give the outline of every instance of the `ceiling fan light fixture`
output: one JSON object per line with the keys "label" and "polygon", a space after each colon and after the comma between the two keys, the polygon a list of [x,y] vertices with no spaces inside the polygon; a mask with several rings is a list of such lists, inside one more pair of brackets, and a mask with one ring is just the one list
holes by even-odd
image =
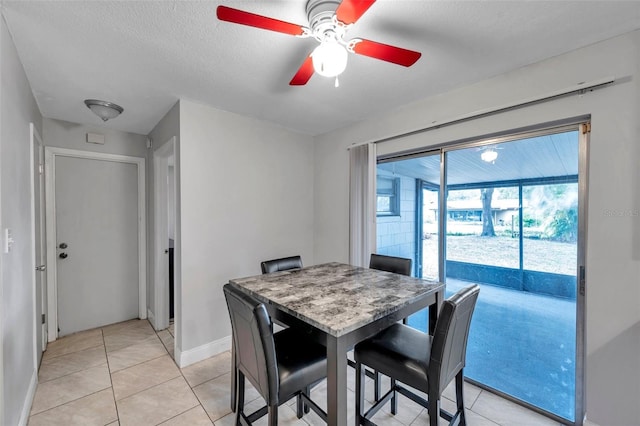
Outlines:
{"label": "ceiling fan light fixture", "polygon": [[326,41],[317,46],[311,55],[315,72],[326,77],[335,77],[341,74],[345,70],[347,65],[348,53],[346,49],[336,41]]}
{"label": "ceiling fan light fixture", "polygon": [[498,152],[492,148],[490,148],[482,151],[481,155],[480,155],[482,160],[486,162],[491,163],[495,162],[498,156]]}
{"label": "ceiling fan light fixture", "polygon": [[99,117],[105,122],[118,116],[123,112],[123,108],[116,104],[111,102],[93,99],[86,99],[84,102],[87,107],[95,114]]}

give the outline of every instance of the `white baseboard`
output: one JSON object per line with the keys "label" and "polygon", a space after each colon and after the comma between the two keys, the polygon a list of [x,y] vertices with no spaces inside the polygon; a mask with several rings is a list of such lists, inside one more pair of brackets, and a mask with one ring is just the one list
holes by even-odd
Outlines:
{"label": "white baseboard", "polygon": [[34,369],[32,376],[30,380],[29,386],[23,406],[19,422],[19,426],[26,426],[28,422],[29,416],[34,398],[36,390],[37,384],[37,378],[38,374],[37,369]]}
{"label": "white baseboard", "polygon": [[156,324],[155,321],[155,317],[152,311],[149,310],[151,309],[147,309],[147,318],[155,330],[157,330]]}
{"label": "white baseboard", "polygon": [[175,352],[175,359],[180,368],[183,368],[194,363],[198,362],[231,349],[231,337],[230,335],[217,340],[197,347],[189,350],[183,351],[176,347]]}

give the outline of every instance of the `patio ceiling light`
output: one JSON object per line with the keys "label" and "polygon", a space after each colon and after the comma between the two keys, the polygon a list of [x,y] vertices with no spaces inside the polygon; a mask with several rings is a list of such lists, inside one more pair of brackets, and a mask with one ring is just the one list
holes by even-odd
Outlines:
{"label": "patio ceiling light", "polygon": [[490,163],[494,163],[498,156],[498,152],[493,148],[489,148],[484,150],[483,150],[480,156],[483,161]]}

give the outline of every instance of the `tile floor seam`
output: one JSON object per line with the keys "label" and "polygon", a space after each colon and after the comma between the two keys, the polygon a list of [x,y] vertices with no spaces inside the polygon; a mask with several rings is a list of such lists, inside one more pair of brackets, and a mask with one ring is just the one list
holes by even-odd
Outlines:
{"label": "tile floor seam", "polygon": [[[216,376],[212,376],[212,377],[208,379],[203,382],[195,384],[192,387],[191,385],[184,374],[183,375],[183,376],[192,389],[196,387],[204,384],[212,380],[218,379],[219,378],[227,374],[231,374],[227,372],[228,373],[221,373]],[[182,369],[180,369],[181,371],[182,373]]]}
{"label": "tile floor seam", "polygon": [[104,332],[101,328],[101,331],[105,353],[105,357],[107,360],[107,366],[109,374],[109,378],[111,385],[111,391],[113,399],[113,401],[116,413],[116,417],[119,425],[120,423],[120,418],[119,414],[117,401],[115,395],[115,390],[113,386],[112,374],[106,349],[106,344],[104,341]]}
{"label": "tile floor seam", "polygon": [[184,411],[172,417],[165,419],[159,423],[158,423],[154,426],[158,426],[163,424],[184,414],[192,410],[198,406],[199,405],[201,406],[200,402],[199,404],[193,407],[191,407]]}
{"label": "tile floor seam", "polygon": [[[191,385],[185,376],[181,368],[176,364],[177,367],[181,375],[194,395],[199,404],[202,408],[209,419],[212,423],[212,425],[215,421],[211,417],[211,416],[207,410],[205,409],[204,405],[198,396],[194,389],[195,386],[191,386]],[[174,358],[174,362],[175,364],[175,360]],[[201,384],[197,385],[198,386]]]}
{"label": "tile floor seam", "polygon": [[109,371],[111,375],[116,374],[123,372],[132,368],[134,368],[152,361],[157,360],[165,356],[169,356],[171,358],[169,354],[167,353],[157,357],[148,359],[137,364],[132,365],[114,372]]}
{"label": "tile floor seam", "polygon": [[[410,425],[417,420],[420,415],[423,415],[421,414],[425,411],[424,407],[408,424],[409,425]],[[402,422],[401,422],[401,423],[405,424]]]}
{"label": "tile floor seam", "polygon": [[[244,405],[245,407],[250,404],[259,399],[263,397],[259,395],[259,396],[250,400],[245,400]],[[213,422],[218,421],[227,416],[231,414],[237,415],[237,411],[235,412],[232,411],[232,412],[225,414],[218,418],[214,420],[212,420]],[[266,405],[266,401],[264,405],[265,407]],[[260,410],[262,408],[261,406]],[[205,411],[206,413],[206,408]]]}
{"label": "tile floor seam", "polygon": [[[51,360],[76,353],[87,350],[92,349],[94,349],[100,346],[104,346],[104,343],[85,348],[80,349],[70,352],[57,355],[49,355],[45,361],[44,357],[44,355],[41,361],[41,366],[44,362],[44,364],[48,364],[50,360]],[[67,336],[63,336],[62,338],[59,337],[58,339],[62,339],[63,338]]]}
{"label": "tile floor seam", "polygon": [[[38,380],[38,384],[42,384],[46,383],[65,377],[93,368],[103,366],[107,364],[107,362],[105,362],[100,364],[94,365],[87,367],[65,374],[55,377],[51,379],[43,380]],[[38,371],[43,367],[39,366]]]}
{"label": "tile floor seam", "polygon": [[478,395],[477,395],[469,406],[469,408],[471,411],[473,407],[478,400],[480,396],[484,391],[484,389],[480,389],[480,392],[478,392]]}
{"label": "tile floor seam", "polygon": [[[178,376],[172,377],[162,382],[157,383],[152,386],[142,389],[141,389],[134,393],[118,399],[115,398],[115,387],[114,390],[114,399],[116,402],[121,401],[130,397],[149,390],[157,386],[159,386],[175,379],[180,377],[179,374]],[[125,370],[120,370],[117,372],[113,374],[116,374]],[[189,389],[193,392],[191,388]],[[185,381],[186,383],[186,378]],[[188,381],[187,384],[188,386]]]}
{"label": "tile floor seam", "polygon": [[[198,403],[205,413],[211,422],[214,423],[214,421],[208,411],[205,409],[203,404],[196,393],[193,389],[189,384],[183,374],[182,376],[183,378],[189,387],[191,391],[194,395]],[[193,407],[189,409],[193,409]]]}
{"label": "tile floor seam", "polygon": [[502,425],[497,422],[493,420],[470,409],[467,409],[467,411],[472,412],[477,416],[481,417],[486,420],[497,425]]}
{"label": "tile floor seam", "polygon": [[[116,404],[117,406],[117,402],[121,402],[140,394],[140,393],[149,391],[150,390],[167,383],[180,377],[182,376],[176,376],[164,382],[160,383],[158,383],[145,389],[139,391],[133,394],[127,396],[118,400],[116,400]],[[194,395],[195,397],[195,392],[190,388],[191,391]],[[185,381],[188,387],[188,382]],[[197,398],[197,396],[196,395],[196,399],[200,402]],[[195,407],[189,407],[191,408],[189,409],[193,408]],[[114,398],[115,400],[115,396],[114,394]]]}
{"label": "tile floor seam", "polygon": [[156,357],[147,359],[138,363],[130,365],[125,368],[120,369],[113,372],[109,369],[109,372],[110,374],[114,374],[125,370],[133,367],[138,366],[147,362],[155,360],[164,356],[168,354],[168,351],[167,353],[160,355]]}
{"label": "tile floor seam", "polygon": [[97,394],[98,393],[110,388],[111,387],[106,387],[101,389],[100,389],[82,396],[75,399],[71,400],[65,402],[38,412],[31,414],[30,412],[29,418],[40,415],[47,412],[58,408],[80,400],[86,397]]}

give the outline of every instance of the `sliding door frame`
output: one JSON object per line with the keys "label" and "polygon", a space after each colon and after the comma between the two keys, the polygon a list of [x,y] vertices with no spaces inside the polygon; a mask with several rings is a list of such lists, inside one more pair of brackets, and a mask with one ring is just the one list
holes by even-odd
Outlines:
{"label": "sliding door frame", "polygon": [[[574,421],[571,425],[582,426],[585,414],[585,373],[586,341],[585,334],[586,278],[586,252],[585,248],[587,235],[588,175],[588,151],[590,128],[590,116],[583,116],[509,132],[502,132],[498,135],[472,138],[379,157],[377,163],[381,163],[405,160],[412,158],[434,155],[440,155],[439,226],[438,244],[439,252],[439,280],[446,283],[446,236],[447,210],[446,206],[447,196],[447,154],[453,151],[480,147],[570,131],[579,131],[578,148],[578,232],[576,274],[576,313],[575,406]],[[562,423],[567,424],[566,419],[470,379],[464,378],[469,382],[509,400],[513,401]],[[416,185],[417,204],[422,201],[422,183],[419,179]],[[417,213],[422,211],[422,206],[416,205],[416,221],[421,223],[422,219]],[[519,198],[522,199],[522,184],[519,184]],[[416,252],[422,254],[422,250],[417,247]],[[422,264],[420,257],[416,263]],[[420,244],[421,239],[416,241],[416,245]],[[522,213],[519,219],[522,223]],[[416,229],[422,228],[421,224]]]}

